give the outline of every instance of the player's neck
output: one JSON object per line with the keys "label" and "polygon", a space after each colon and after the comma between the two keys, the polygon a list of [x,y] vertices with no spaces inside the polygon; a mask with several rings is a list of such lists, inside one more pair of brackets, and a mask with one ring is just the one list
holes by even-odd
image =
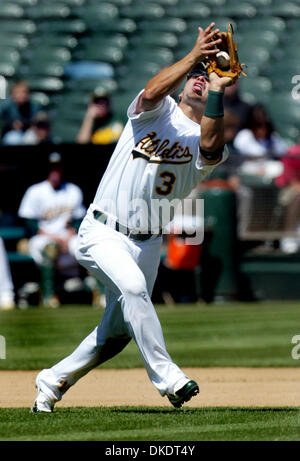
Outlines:
{"label": "player's neck", "polygon": [[200,125],[201,121],[204,111],[204,106],[198,102],[198,103],[194,105],[192,104],[186,104],[185,102],[181,101],[180,101],[178,105],[186,116],[192,120]]}

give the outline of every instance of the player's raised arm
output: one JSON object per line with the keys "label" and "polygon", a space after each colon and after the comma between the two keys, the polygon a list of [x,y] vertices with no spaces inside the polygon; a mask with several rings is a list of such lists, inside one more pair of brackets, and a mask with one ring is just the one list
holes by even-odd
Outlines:
{"label": "player's raised arm", "polygon": [[194,67],[196,63],[202,60],[209,55],[214,55],[220,51],[216,46],[222,41],[220,39],[214,40],[215,35],[219,32],[219,28],[214,30],[215,23],[211,23],[204,31],[200,26],[199,29],[198,35],[194,48],[185,57],[171,66],[164,69],[149,81],[145,88],[145,90],[141,95],[137,106],[136,113],[154,109],[165,96],[174,92],[178,87],[189,71]]}
{"label": "player's raised arm", "polygon": [[200,153],[203,163],[210,164],[216,164],[221,160],[225,142],[224,139],[224,116],[223,99],[225,88],[232,83],[232,79],[228,77],[223,77],[221,78],[214,72],[209,75],[209,89],[205,109],[201,121]]}

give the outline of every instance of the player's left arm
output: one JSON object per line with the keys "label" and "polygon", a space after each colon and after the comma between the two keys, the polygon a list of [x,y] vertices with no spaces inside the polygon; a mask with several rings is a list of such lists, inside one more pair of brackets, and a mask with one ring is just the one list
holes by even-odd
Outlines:
{"label": "player's left arm", "polygon": [[201,122],[200,152],[200,156],[202,163],[209,165],[217,164],[222,158],[225,143],[224,136],[224,122],[223,99],[225,88],[233,83],[230,77],[225,77],[221,78],[213,72],[209,77],[210,81],[209,92],[205,110]]}

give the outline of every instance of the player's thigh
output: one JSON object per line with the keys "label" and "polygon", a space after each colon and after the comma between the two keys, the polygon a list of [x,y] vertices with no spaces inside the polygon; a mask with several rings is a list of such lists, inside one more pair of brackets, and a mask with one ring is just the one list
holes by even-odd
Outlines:
{"label": "player's thigh", "polygon": [[112,291],[124,294],[128,293],[133,294],[139,294],[147,290],[144,274],[138,266],[128,246],[124,243],[123,239],[117,232],[110,229],[104,226],[96,229],[99,232],[94,232],[94,228],[90,230],[89,235],[84,235],[79,238],[79,248],[76,253],[77,261],[89,270]]}
{"label": "player's thigh", "polygon": [[137,259],[137,263],[143,273],[146,280],[147,284],[148,293],[151,295],[157,275],[158,269],[160,262],[162,239],[158,238],[153,240],[142,242],[139,244],[140,252]]}

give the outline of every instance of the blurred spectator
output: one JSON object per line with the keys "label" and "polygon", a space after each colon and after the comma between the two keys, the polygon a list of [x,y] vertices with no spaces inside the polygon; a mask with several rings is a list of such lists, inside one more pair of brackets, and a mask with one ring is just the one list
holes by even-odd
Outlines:
{"label": "blurred spectator", "polygon": [[237,195],[238,234],[241,235],[247,232],[251,223],[253,210],[253,191],[251,187],[242,184],[241,177],[243,174],[272,179],[280,173],[281,167],[280,163],[274,160],[283,155],[287,146],[281,137],[276,133],[272,124],[263,106],[259,105],[255,105],[250,109],[243,129],[238,132],[233,142],[233,147],[239,155],[241,161],[238,169],[239,175],[233,174],[229,179],[229,183]]}
{"label": "blurred spectator", "polygon": [[41,107],[30,99],[30,90],[26,81],[19,81],[12,86],[10,98],[2,102],[0,106],[0,117],[2,124],[2,138],[9,130],[19,130],[24,132],[28,129],[33,118],[41,109]]}
{"label": "blurred spectator", "polygon": [[286,143],[283,140],[275,131],[273,125],[266,112],[263,106],[259,105],[255,105],[249,112],[245,124],[245,128],[240,131],[235,138],[233,144],[234,146],[240,154],[246,157],[254,159],[279,157],[284,154],[287,147]]}
{"label": "blurred spectator", "polygon": [[96,89],[93,95],[82,124],[76,139],[77,142],[83,144],[87,143],[100,144],[107,144],[115,142],[119,139],[123,129],[123,124],[114,118],[111,108],[110,99],[104,89],[100,88]]}
{"label": "blurred spectator", "polygon": [[49,173],[47,179],[28,188],[21,202],[18,215],[26,220],[26,224],[32,236],[29,241],[29,252],[41,271],[42,304],[46,307],[58,307],[60,302],[56,294],[55,277],[57,269],[74,268],[73,278],[79,277],[79,267],[74,257],[77,240],[77,231],[82,218],[86,212],[82,202],[82,192],[77,185],[63,181],[63,170],[60,155],[56,153],[52,153],[49,158]]}
{"label": "blurred spectator", "polygon": [[239,130],[240,124],[240,119],[238,115],[233,110],[226,108],[224,110],[224,139],[227,146],[227,147],[232,146],[234,140]]}
{"label": "blurred spectator", "polygon": [[275,182],[277,186],[281,188],[279,195],[279,203],[284,210],[284,231],[288,234],[295,234],[293,235],[288,235],[280,240],[280,247],[283,252],[288,253],[294,253],[300,250],[300,139],[298,143],[287,150],[285,155],[281,159],[283,166],[283,171],[281,175],[276,178]]}
{"label": "blurred spectator", "polygon": [[251,105],[242,100],[239,94],[239,82],[237,79],[236,83],[228,87],[226,87],[224,99],[224,107],[229,110],[239,118],[239,130],[244,127],[247,120],[248,115],[251,108]]}
{"label": "blurred spectator", "polygon": [[6,251],[2,238],[0,236],[0,309],[7,310],[13,309],[15,307],[14,296],[14,288],[11,275],[10,268],[7,256]]}
{"label": "blurred spectator", "polygon": [[3,145],[35,145],[50,142],[52,142],[51,133],[50,135],[51,128],[50,121],[47,114],[41,111],[36,114],[33,119],[29,128],[24,132],[22,130],[19,122],[14,122],[13,129],[5,134],[3,138]]}

